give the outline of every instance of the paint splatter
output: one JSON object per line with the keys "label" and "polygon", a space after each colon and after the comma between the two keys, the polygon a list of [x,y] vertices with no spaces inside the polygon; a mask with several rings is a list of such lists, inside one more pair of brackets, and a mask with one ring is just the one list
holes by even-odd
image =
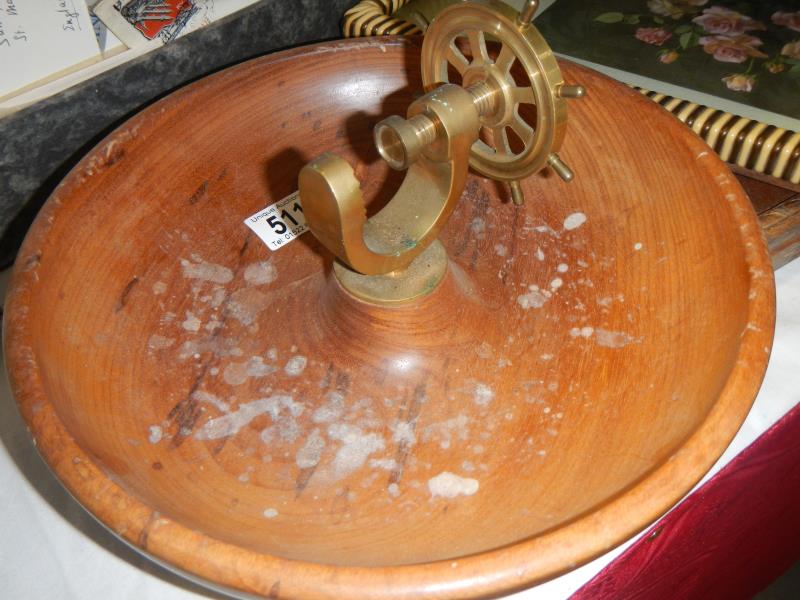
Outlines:
{"label": "paint splatter", "polygon": [[381,458],[377,459],[370,459],[369,464],[370,468],[382,469],[391,471],[397,469],[398,466],[396,460],[391,458]]}
{"label": "paint splatter", "polygon": [[266,261],[253,263],[247,266],[244,271],[244,278],[247,283],[253,285],[265,285],[273,282],[277,276],[277,270],[270,259]]}
{"label": "paint splatter", "polygon": [[181,325],[183,329],[188,331],[195,332],[199,331],[201,324],[200,319],[190,311],[186,311],[186,318]]}
{"label": "paint splatter", "polygon": [[536,285],[530,285],[528,293],[519,295],[517,298],[517,302],[523,309],[538,308],[542,307],[548,300],[547,296],[540,291]]}
{"label": "paint splatter", "polygon": [[239,321],[242,325],[247,326],[253,324],[258,316],[268,305],[270,301],[269,296],[255,289],[246,288],[238,290],[232,294],[226,306],[226,314],[232,318]]}
{"label": "paint splatter", "polygon": [[221,357],[228,356],[242,356],[242,350],[237,347],[235,339],[216,336],[209,337],[186,341],[181,345],[178,358],[182,360],[206,352],[212,352],[217,356]]}
{"label": "paint splatter", "polygon": [[263,511],[263,513],[264,517],[270,519],[277,517],[279,513],[276,509],[272,508],[268,508]]}
{"label": "paint splatter", "polygon": [[297,452],[295,458],[295,462],[300,469],[304,469],[313,468],[317,466],[321,459],[322,454],[326,444],[325,440],[322,436],[319,429],[317,428],[310,433],[303,446]]}
{"label": "paint splatter", "polygon": [[206,391],[198,390],[192,393],[191,397],[199,402],[206,403],[215,407],[221,412],[226,413],[230,411],[230,405],[215,395]]}
{"label": "paint splatter", "polygon": [[328,436],[343,443],[337,452],[333,462],[333,469],[336,477],[343,477],[363,466],[370,454],[384,450],[385,443],[382,437],[376,433],[364,433],[360,427],[347,424],[331,424],[328,429]]}
{"label": "paint splatter", "polygon": [[338,392],[330,392],[328,395],[328,402],[324,405],[318,408],[313,414],[312,419],[314,423],[329,423],[338,419],[344,413],[344,396]]}
{"label": "paint splatter", "polygon": [[622,332],[610,331],[599,328],[595,330],[597,345],[613,348],[621,348],[632,342],[638,342],[641,338],[636,338],[626,333]]}
{"label": "paint splatter", "polygon": [[152,350],[159,350],[163,349],[168,348],[175,343],[175,339],[162,336],[155,334],[151,335],[148,341],[148,347]]}
{"label": "paint splatter", "polygon": [[410,447],[416,443],[416,437],[414,431],[414,424],[404,421],[398,421],[392,429],[393,435],[392,440],[398,444],[405,444]]}
{"label": "paint splatter", "polygon": [[277,370],[277,367],[263,362],[262,356],[254,356],[246,361],[239,363],[229,363],[225,368],[223,372],[223,379],[230,385],[240,385],[246,382],[250,377],[259,378],[269,375]]}
{"label": "paint splatter", "polygon": [[299,376],[304,370],[307,364],[307,360],[305,356],[300,355],[296,355],[289,360],[286,364],[284,368],[285,373],[290,376],[293,377]]}
{"label": "paint splatter", "polygon": [[463,441],[467,440],[469,435],[469,419],[466,415],[460,414],[452,418],[425,426],[422,432],[422,438],[426,443],[429,439],[438,438],[440,448],[445,449],[450,448],[454,436]]}
{"label": "paint splatter", "polygon": [[476,383],[473,394],[473,399],[476,404],[484,407],[489,405],[494,398],[495,394],[493,390],[488,385],[481,383]]}
{"label": "paint splatter", "polygon": [[570,331],[570,336],[575,338],[580,337],[588,338],[592,336],[594,332],[594,328],[590,326],[586,326],[581,328],[572,328]]}
{"label": "paint splatter", "polygon": [[479,482],[475,479],[458,476],[448,471],[444,471],[438,475],[429,479],[427,483],[428,489],[432,497],[454,498],[460,495],[473,495],[479,490]]}
{"label": "paint splatter", "polygon": [[230,282],[233,278],[233,273],[229,268],[219,265],[198,259],[197,257],[193,257],[195,262],[191,262],[184,259],[180,260],[184,277],[194,279],[216,283],[223,284]]}
{"label": "paint splatter", "polygon": [[209,420],[196,432],[194,437],[199,440],[210,440],[223,438],[237,433],[240,429],[248,424],[257,417],[264,414],[269,414],[273,421],[277,421],[283,409],[287,408],[291,416],[295,417],[302,413],[304,408],[302,404],[294,402],[292,397],[287,395],[275,395],[270,397],[260,399],[240,405],[237,410],[220,417]]}
{"label": "paint splatter", "polygon": [[588,220],[585,214],[581,212],[575,212],[566,217],[563,224],[565,230],[573,230],[579,227],[584,224]]}
{"label": "paint splatter", "polygon": [[161,441],[163,436],[163,432],[161,427],[157,425],[149,426],[148,435],[148,440],[151,444],[155,444]]}

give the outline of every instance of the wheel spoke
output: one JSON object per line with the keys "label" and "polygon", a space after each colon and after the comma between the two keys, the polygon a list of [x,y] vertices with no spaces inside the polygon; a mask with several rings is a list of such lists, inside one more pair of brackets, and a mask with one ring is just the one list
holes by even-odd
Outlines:
{"label": "wheel spoke", "polygon": [[462,76],[469,65],[469,62],[460,50],[456,46],[454,41],[452,41],[449,46],[446,57],[447,60]]}
{"label": "wheel spoke", "polygon": [[514,132],[518,135],[526,147],[530,146],[534,133],[534,129],[526,122],[522,118],[518,113],[515,113],[510,124],[510,126]]}
{"label": "wheel spoke", "polygon": [[532,87],[514,87],[512,90],[512,95],[516,103],[536,104],[535,97]]}
{"label": "wheel spoke", "polygon": [[512,65],[516,58],[513,52],[507,44],[503,44],[496,60],[495,63],[498,68],[505,73],[509,72]]}
{"label": "wheel spoke", "polygon": [[467,34],[472,55],[472,62],[476,64],[483,64],[488,62],[488,53],[483,32],[478,30],[469,30]]}
{"label": "wheel spoke", "polygon": [[491,129],[495,150],[498,155],[507,156],[511,155],[512,153],[509,143],[507,131],[502,125],[501,127],[496,127]]}

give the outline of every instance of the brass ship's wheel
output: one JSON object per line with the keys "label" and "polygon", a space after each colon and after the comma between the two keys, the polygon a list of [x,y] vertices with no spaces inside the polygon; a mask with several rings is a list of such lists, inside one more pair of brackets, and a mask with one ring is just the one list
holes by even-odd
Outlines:
{"label": "brass ship's wheel", "polygon": [[461,3],[448,7],[435,18],[426,32],[422,52],[422,78],[427,91],[445,83],[457,83],[477,94],[491,97],[493,107],[481,113],[481,138],[473,144],[470,155],[470,165],[481,174],[495,179],[514,181],[529,176],[549,164],[566,180],[572,179],[572,173],[556,154],[564,137],[567,119],[566,98],[583,96],[583,87],[565,85],[554,55],[540,34],[529,22],[529,16],[523,16],[505,4],[491,0],[478,2]]}

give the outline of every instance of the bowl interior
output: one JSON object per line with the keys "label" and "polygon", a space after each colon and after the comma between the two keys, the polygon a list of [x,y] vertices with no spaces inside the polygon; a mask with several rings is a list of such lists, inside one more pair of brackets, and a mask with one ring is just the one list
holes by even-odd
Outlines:
{"label": "bowl interior", "polygon": [[[740,229],[716,163],[689,134],[660,134],[667,117],[633,92],[576,66],[564,64],[565,80],[585,84],[590,96],[571,105],[568,136],[561,153],[578,174],[569,186],[547,171],[522,182],[528,203],[517,209],[499,184],[471,174],[463,200],[441,237],[451,259],[445,284],[417,306],[373,309],[344,295],[331,277],[331,258],[309,234],[273,253],[242,223],[251,214],[295,191],[299,167],[325,150],[350,159],[375,211],[403,178],[383,167],[372,144],[372,126],[385,115],[402,114],[419,89],[417,46],[372,44],[350,51],[344,61],[334,51],[255,61],[211,77],[153,106],[114,133],[72,172],[39,218],[19,268],[28,295],[25,325],[41,388],[70,437],[116,484],[166,518],[229,544],[278,557],[349,566],[389,566],[453,559],[510,545],[562,528],[613,501],[669,461],[712,412],[738,360],[742,333],[748,329],[752,272]],[[628,105],[645,119],[626,119]]]}

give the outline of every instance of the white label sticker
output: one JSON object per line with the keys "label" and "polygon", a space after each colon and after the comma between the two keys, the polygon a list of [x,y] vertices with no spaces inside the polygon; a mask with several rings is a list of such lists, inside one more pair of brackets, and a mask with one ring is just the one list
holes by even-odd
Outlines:
{"label": "white label sticker", "polygon": [[298,192],[294,192],[281,200],[270,205],[244,220],[245,224],[265,243],[270,250],[274,251],[284,246],[308,230],[301,205]]}

